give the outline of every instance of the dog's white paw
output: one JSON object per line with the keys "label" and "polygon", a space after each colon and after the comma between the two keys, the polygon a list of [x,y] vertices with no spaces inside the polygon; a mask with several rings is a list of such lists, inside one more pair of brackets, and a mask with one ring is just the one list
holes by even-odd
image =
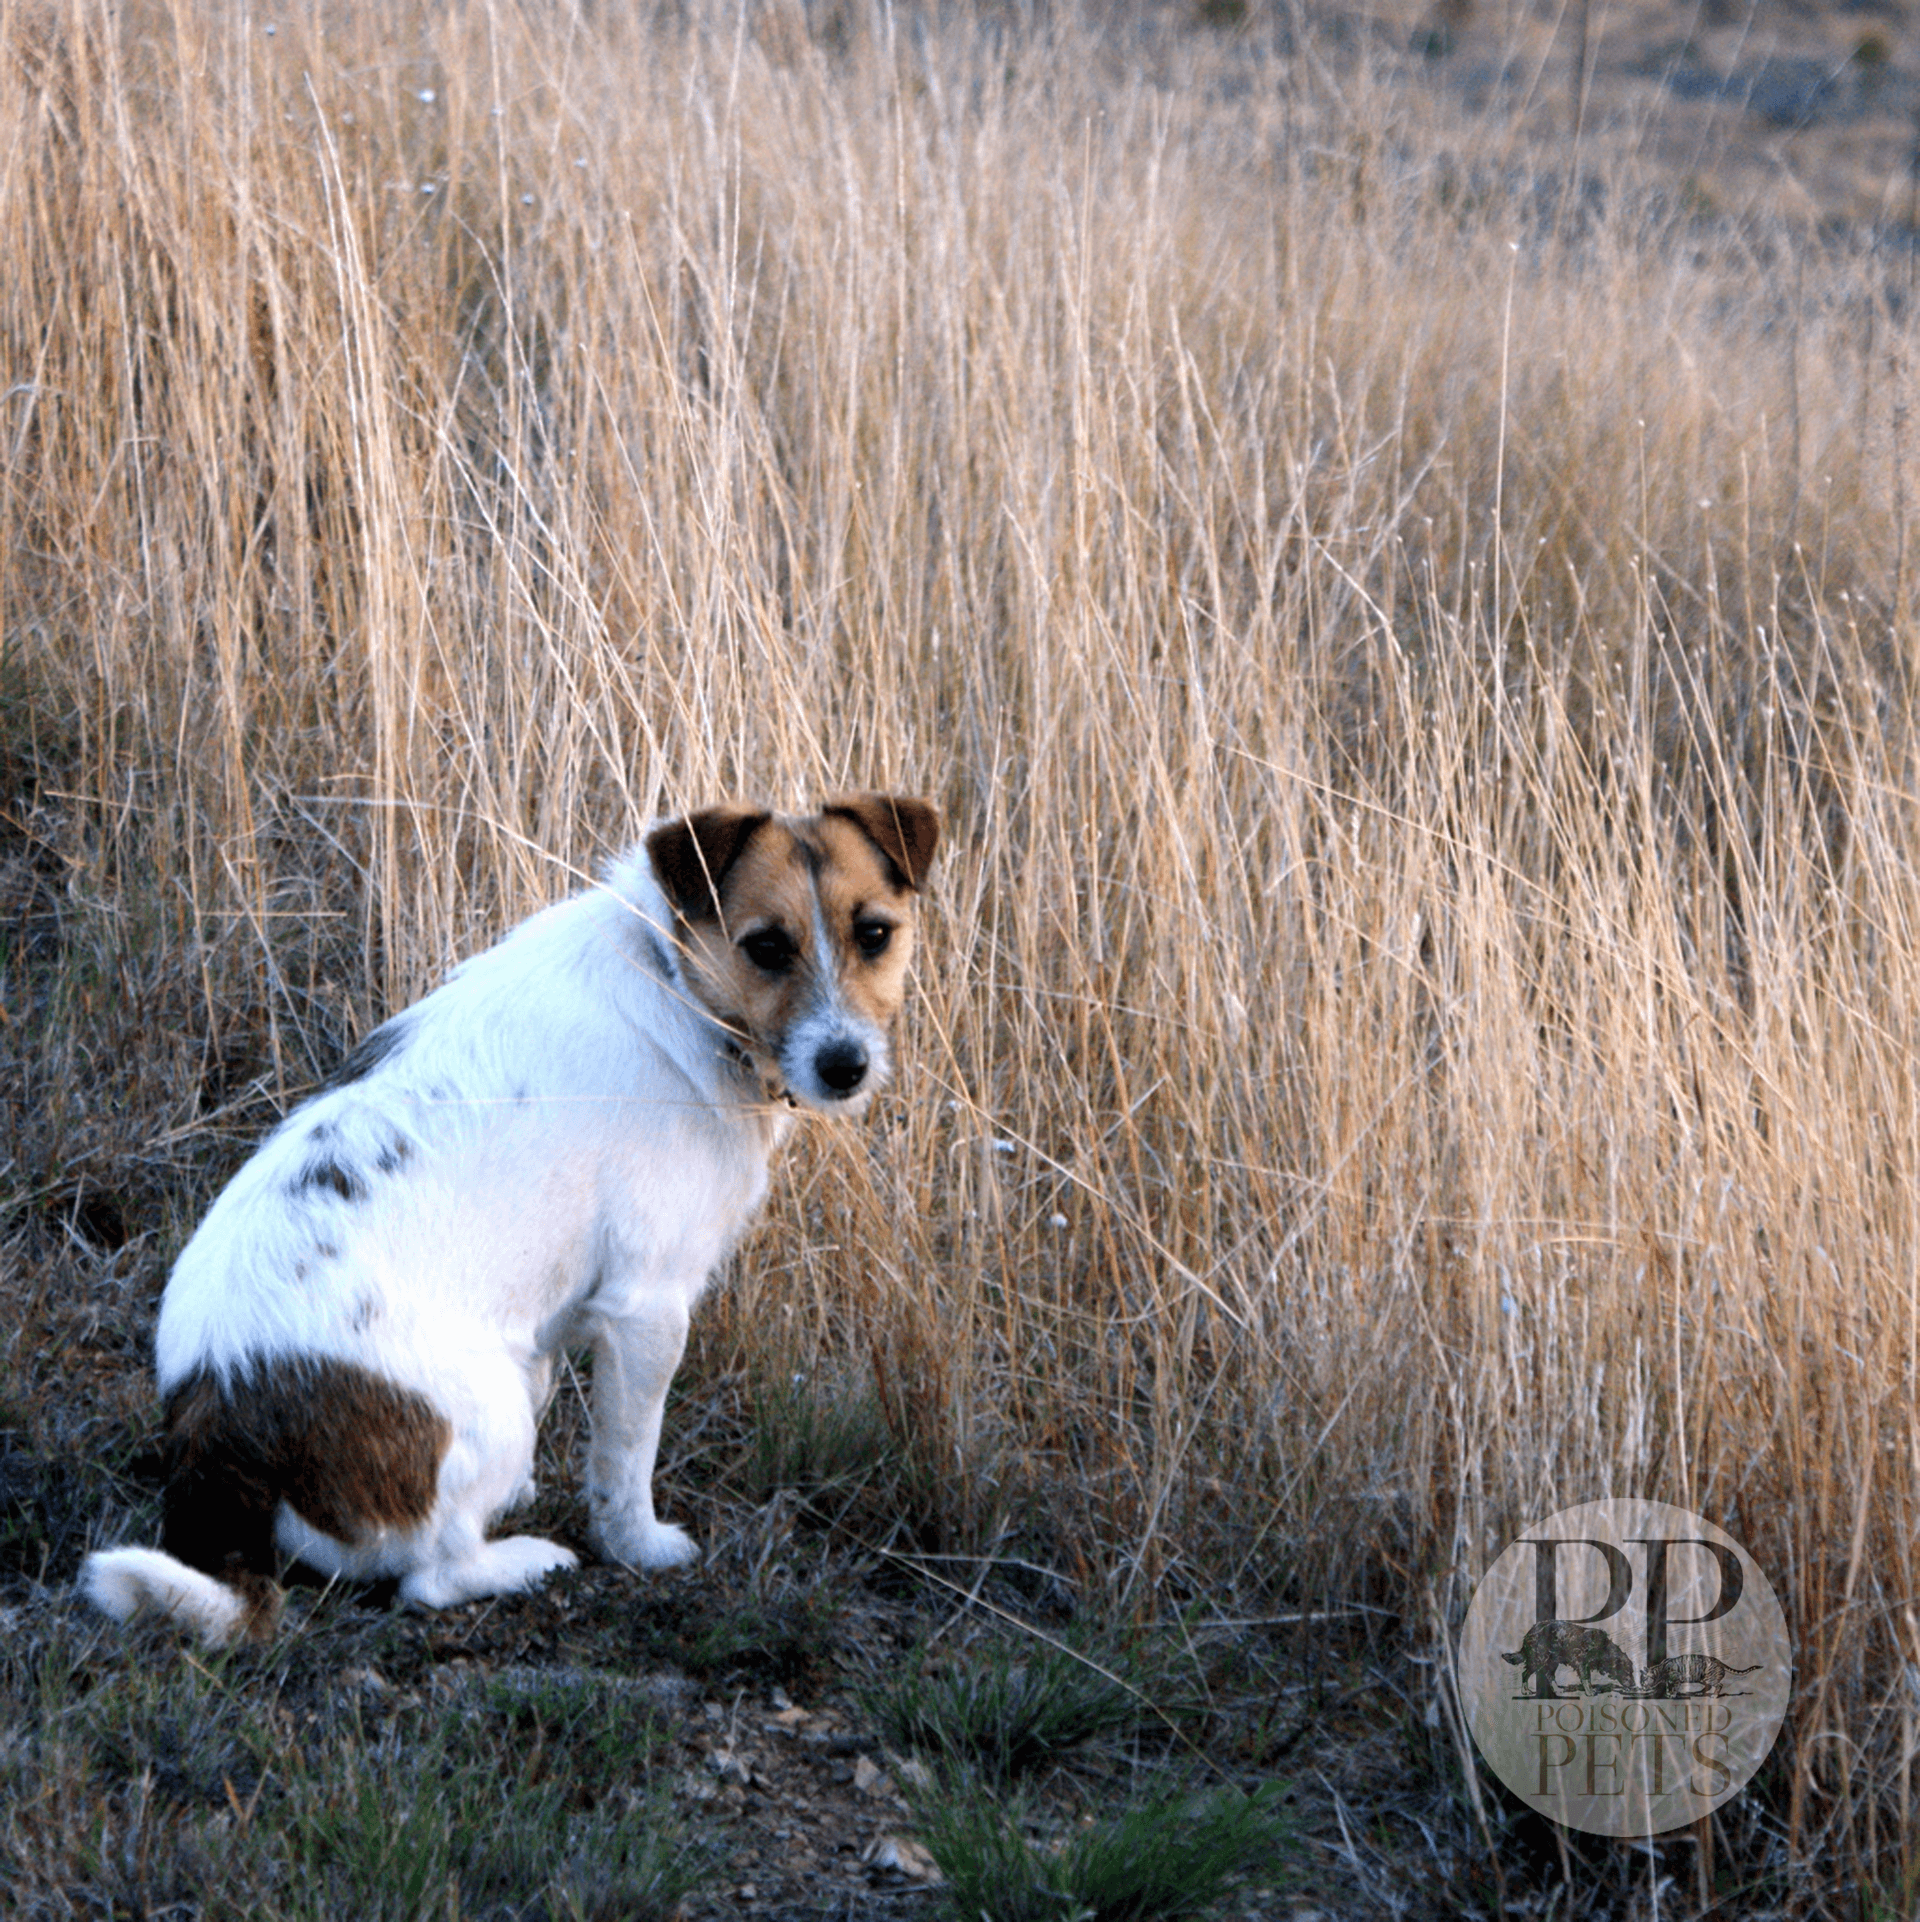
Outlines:
{"label": "dog's white paw", "polygon": [[593,1532],[596,1545],[607,1559],[636,1568],[659,1569],[685,1565],[699,1559],[700,1551],[696,1542],[682,1528],[647,1517],[603,1515],[597,1519]]}
{"label": "dog's white paw", "polygon": [[538,1537],[511,1537],[485,1543],[461,1561],[435,1563],[415,1570],[402,1581],[400,1594],[407,1603],[426,1608],[443,1608],[486,1596],[516,1592],[534,1587],[552,1572],[577,1566],[578,1556],[563,1546]]}
{"label": "dog's white paw", "polygon": [[487,1559],[490,1569],[502,1578],[503,1587],[524,1588],[533,1586],[553,1572],[578,1566],[578,1557],[573,1551],[543,1538],[531,1537],[510,1537],[486,1544],[482,1552]]}

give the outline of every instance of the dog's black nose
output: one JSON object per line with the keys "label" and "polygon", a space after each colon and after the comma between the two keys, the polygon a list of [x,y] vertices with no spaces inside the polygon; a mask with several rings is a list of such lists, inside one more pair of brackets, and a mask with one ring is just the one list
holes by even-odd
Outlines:
{"label": "dog's black nose", "polygon": [[851,1095],[868,1075],[869,1059],[866,1049],[857,1041],[841,1040],[824,1047],[816,1057],[815,1068],[822,1083],[836,1095]]}

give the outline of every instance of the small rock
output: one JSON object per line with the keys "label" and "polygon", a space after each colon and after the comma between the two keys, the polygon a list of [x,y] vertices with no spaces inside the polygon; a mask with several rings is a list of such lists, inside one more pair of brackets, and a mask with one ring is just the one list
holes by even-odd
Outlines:
{"label": "small rock", "polygon": [[864,1754],[860,1754],[856,1759],[853,1770],[853,1785],[859,1793],[872,1797],[883,1796],[891,1791],[891,1782],[885,1771]]}
{"label": "small rock", "polygon": [[877,1838],[863,1853],[861,1858],[870,1868],[892,1871],[929,1886],[938,1886],[944,1879],[937,1865],[923,1846],[905,1837],[886,1834]]}

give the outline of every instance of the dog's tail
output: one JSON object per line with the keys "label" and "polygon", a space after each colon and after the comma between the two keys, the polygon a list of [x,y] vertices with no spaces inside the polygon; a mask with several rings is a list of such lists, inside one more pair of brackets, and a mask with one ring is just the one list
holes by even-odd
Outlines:
{"label": "dog's tail", "polygon": [[80,1589],[102,1612],[123,1623],[139,1618],[167,1620],[189,1630],[208,1648],[223,1647],[245,1638],[266,1641],[277,1627],[283,1596],[275,1580],[274,1522],[287,1476],[273,1456],[275,1406],[249,1428],[243,1412],[259,1403],[240,1401],[252,1385],[250,1376],[225,1385],[211,1370],[199,1370],[175,1387],[167,1398],[165,1418],[166,1483],[160,1546],[110,1548],[88,1555],[80,1573]]}
{"label": "dog's tail", "polygon": [[160,1547],[106,1549],[89,1556],[81,1575],[82,1590],[101,1609],[121,1622],[143,1614],[174,1620],[211,1646],[272,1637],[285,1598],[277,1582],[277,1531],[281,1508],[297,1503],[298,1519],[339,1543],[361,1542],[382,1529],[416,1529],[434,1508],[440,1463],[453,1436],[448,1419],[421,1395],[345,1362],[311,1359],[249,1362],[222,1375],[211,1366],[195,1370],[169,1390],[165,1414],[167,1473]]}
{"label": "dog's tail", "polygon": [[89,1554],[79,1575],[82,1592],[105,1613],[123,1624],[141,1616],[167,1619],[193,1632],[206,1648],[222,1648],[244,1638],[265,1639],[272,1633],[279,1613],[280,1593],[276,1585],[242,1573],[227,1581],[191,1566],[161,1549],[126,1547]]}

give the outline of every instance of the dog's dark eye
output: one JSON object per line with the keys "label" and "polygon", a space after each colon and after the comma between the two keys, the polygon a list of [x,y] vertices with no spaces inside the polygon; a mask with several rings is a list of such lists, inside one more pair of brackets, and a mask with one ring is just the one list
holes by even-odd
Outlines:
{"label": "dog's dark eye", "polygon": [[893,924],[875,919],[862,919],[854,924],[853,934],[855,943],[861,953],[868,958],[876,958],[886,950],[893,932]]}
{"label": "dog's dark eye", "polygon": [[785,972],[794,960],[795,949],[793,941],[782,929],[769,928],[756,931],[743,938],[739,945],[751,963],[764,972],[775,974]]}

